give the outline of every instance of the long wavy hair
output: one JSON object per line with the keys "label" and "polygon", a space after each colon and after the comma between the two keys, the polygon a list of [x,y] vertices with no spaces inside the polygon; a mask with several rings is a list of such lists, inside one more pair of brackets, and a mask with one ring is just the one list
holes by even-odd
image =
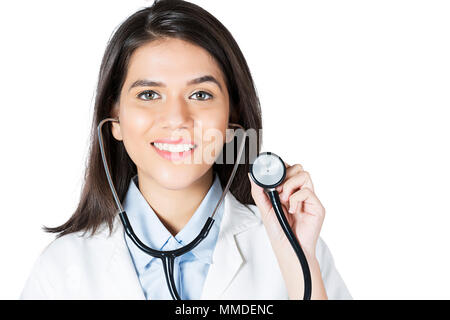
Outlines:
{"label": "long wavy hair", "polygon": [[[77,208],[68,221],[57,227],[43,227],[45,232],[57,233],[57,237],[80,231],[95,233],[100,225],[106,223],[112,233],[114,221],[118,211],[109,187],[102,161],[97,133],[97,125],[104,119],[110,117],[113,105],[119,98],[125,79],[130,58],[134,51],[141,46],[155,40],[163,38],[178,38],[202,47],[213,56],[218,63],[224,75],[230,99],[230,122],[239,124],[246,129],[253,129],[260,133],[262,129],[261,109],[255,86],[245,59],[233,36],[219,20],[198,5],[183,0],[156,0],[152,5],[139,10],[130,16],[116,28],[108,42],[99,71],[90,141],[81,195]],[[123,201],[131,179],[137,172],[136,166],[128,155],[122,141],[115,140],[111,132],[111,123],[107,122],[102,131],[106,156],[118,197]],[[251,195],[251,186],[247,175],[249,168],[248,149],[248,139],[246,143],[245,161],[239,163],[230,191],[242,204],[255,204]],[[233,168],[233,164],[223,163],[224,164],[213,163],[214,169],[218,174],[223,188],[227,182]],[[257,134],[257,154],[259,152],[263,137]]]}

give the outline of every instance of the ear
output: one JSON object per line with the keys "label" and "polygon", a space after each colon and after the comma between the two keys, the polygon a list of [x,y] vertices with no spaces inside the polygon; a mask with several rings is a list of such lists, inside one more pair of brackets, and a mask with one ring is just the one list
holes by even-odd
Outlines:
{"label": "ear", "polygon": [[[112,122],[112,126],[111,128],[112,134],[115,139],[119,141],[122,141],[123,139],[119,122]],[[111,112],[112,117],[118,119],[119,111],[119,107],[118,103],[116,103],[113,108]]]}

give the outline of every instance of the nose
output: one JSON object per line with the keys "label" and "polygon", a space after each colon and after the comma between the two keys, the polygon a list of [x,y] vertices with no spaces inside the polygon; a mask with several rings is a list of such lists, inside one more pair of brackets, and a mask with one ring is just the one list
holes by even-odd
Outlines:
{"label": "nose", "polygon": [[175,98],[169,99],[169,97],[163,107],[163,111],[160,117],[159,121],[161,125],[161,128],[173,130],[180,128],[185,129],[189,128],[192,124],[192,119],[187,103],[181,98]]}

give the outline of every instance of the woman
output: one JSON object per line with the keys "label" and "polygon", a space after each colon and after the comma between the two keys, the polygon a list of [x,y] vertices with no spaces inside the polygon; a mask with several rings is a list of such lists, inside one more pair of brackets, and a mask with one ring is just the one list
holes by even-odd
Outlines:
{"label": "woman", "polygon": [[[46,248],[37,261],[22,293],[22,299],[171,299],[160,260],[141,252],[124,233],[103,167],[96,128],[104,118],[118,119],[104,130],[104,148],[115,188],[136,234],[149,247],[160,250],[169,250],[181,247],[195,238],[214,209],[230,176],[233,164],[206,161],[208,154],[214,161],[232,140],[228,128],[239,125],[246,129],[261,130],[262,124],[259,102],[250,72],[241,51],[229,31],[216,19],[202,8],[189,2],[161,0],[133,14],[116,31],[108,43],[100,69],[94,113],[91,145],[81,199],[75,212],[65,224],[45,231],[58,233],[58,237]],[[174,269],[176,287],[182,299],[301,299],[303,295],[303,279],[300,265],[276,218],[271,204],[263,190],[252,182],[248,174],[249,165],[248,161],[238,166],[234,180],[215,216],[215,221],[206,239],[191,251],[177,258]],[[319,236],[325,210],[315,194],[311,178],[300,164],[287,165],[286,180],[278,189],[285,214],[307,257],[312,279],[312,299],[346,299],[351,297],[336,269],[327,246]],[[261,141],[257,141],[258,153]]]}

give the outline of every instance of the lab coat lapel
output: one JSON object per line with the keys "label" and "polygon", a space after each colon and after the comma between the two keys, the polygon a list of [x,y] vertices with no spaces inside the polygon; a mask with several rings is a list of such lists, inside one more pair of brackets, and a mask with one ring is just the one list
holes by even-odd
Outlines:
{"label": "lab coat lapel", "polygon": [[112,290],[108,295],[111,296],[117,296],[117,299],[145,300],[145,296],[139,281],[135,268],[124,239],[124,230],[119,218],[116,218],[115,225],[115,230],[112,235],[113,245],[108,271],[110,276],[105,278],[111,283],[104,285]]}
{"label": "lab coat lapel", "polygon": [[[241,203],[228,191],[224,199],[224,211],[217,241],[213,254],[212,263],[209,268],[205,281],[201,299],[219,299],[220,297],[230,284],[241,266],[245,261],[245,257],[241,255],[235,236],[239,233],[248,231],[252,227],[261,223],[259,219],[245,206]],[[106,283],[103,288],[108,288],[108,296],[118,299],[127,299],[146,300],[124,238],[124,229],[118,217],[113,225],[115,229],[112,234],[112,245],[109,249],[110,262],[107,271],[110,275],[105,278]]]}
{"label": "lab coat lapel", "polygon": [[201,298],[202,300],[213,299],[219,299],[220,297],[230,284],[243,263],[245,262],[245,258],[241,254],[235,236],[237,234],[243,232],[260,223],[260,220],[246,207],[235,198],[229,190],[224,198],[224,212],[216,245],[213,255],[213,261],[209,268],[205,281]]}

